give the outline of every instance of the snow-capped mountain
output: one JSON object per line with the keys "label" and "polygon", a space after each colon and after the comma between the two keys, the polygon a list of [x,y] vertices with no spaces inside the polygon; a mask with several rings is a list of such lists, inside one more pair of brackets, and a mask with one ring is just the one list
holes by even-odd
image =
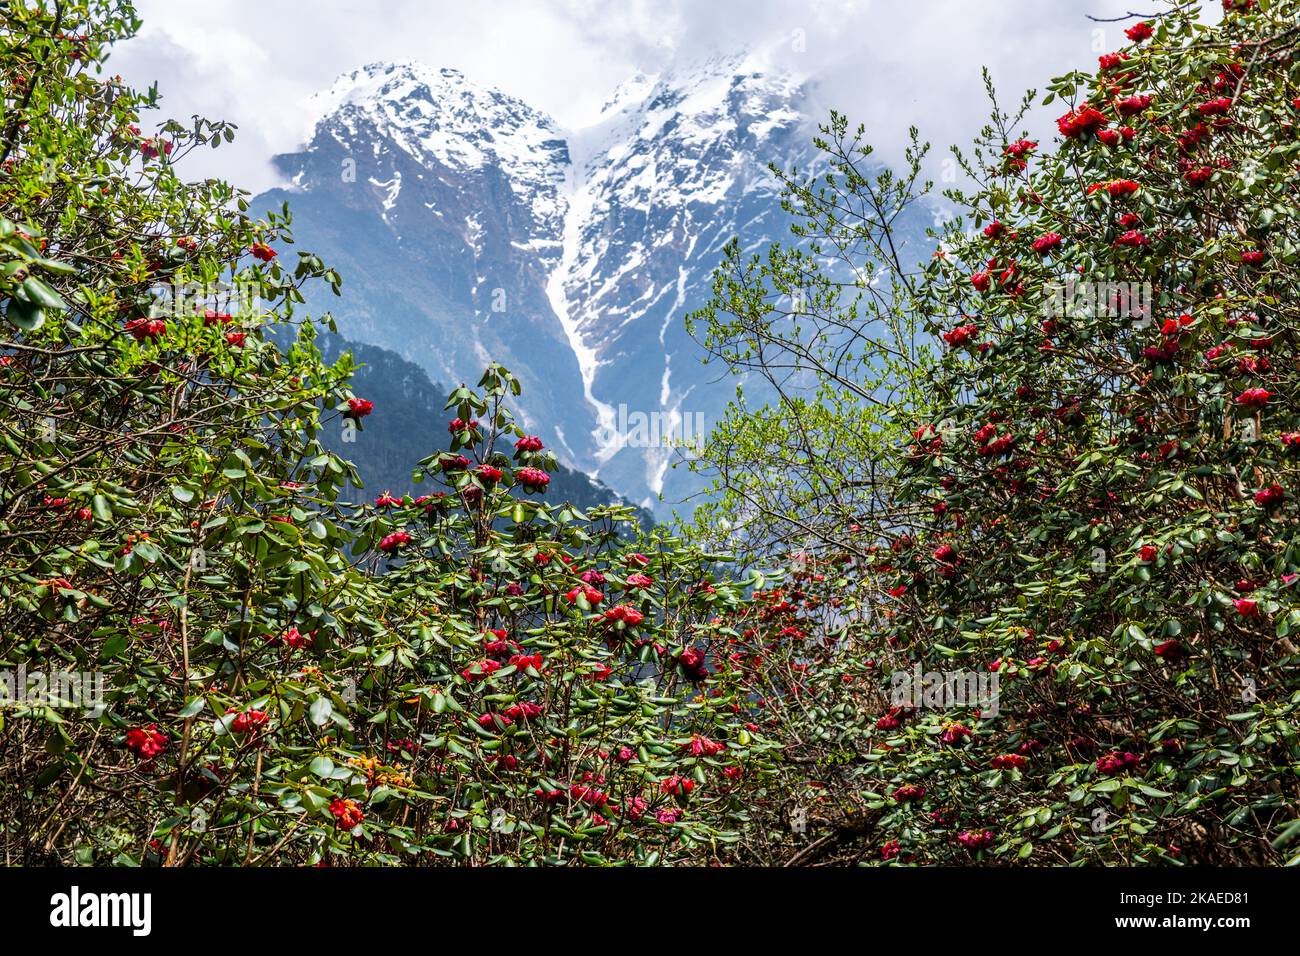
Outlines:
{"label": "snow-capped mountain", "polygon": [[343,300],[312,302],[336,312],[343,335],[389,348],[425,367],[434,381],[474,383],[487,363],[496,359],[524,379],[527,413],[575,465],[590,459],[595,415],[587,410],[578,363],[562,327],[552,311],[546,285],[560,258],[568,150],[563,136],[546,117],[515,99],[471,85],[459,72],[404,62],[371,65],[344,76],[313,101],[319,117],[304,151],[275,158],[291,185],[260,197],[269,204],[290,200],[298,242],[327,258],[345,277]]}
{"label": "snow-capped mountain", "polygon": [[681,441],[718,420],[737,383],[713,366],[703,367],[699,346],[685,333],[684,315],[704,304],[725,242],[738,233],[754,246],[787,236],[788,227],[767,162],[806,167],[812,151],[805,78],[766,69],[753,55],[714,59],[660,75],[637,74],[616,90],[596,123],[568,131],[518,99],[475,85],[460,73],[408,61],[370,65],[344,76],[313,100],[315,123],[304,149],[275,159],[290,185],[260,197],[270,205],[290,200],[297,241],[340,269],[345,280],[343,301],[311,303],[334,311],[344,335],[392,349],[425,367],[435,380],[474,383],[487,361],[498,360],[523,378],[525,418],[575,467],[597,476],[619,493],[663,512],[693,490],[691,475],[668,464],[682,457]]}

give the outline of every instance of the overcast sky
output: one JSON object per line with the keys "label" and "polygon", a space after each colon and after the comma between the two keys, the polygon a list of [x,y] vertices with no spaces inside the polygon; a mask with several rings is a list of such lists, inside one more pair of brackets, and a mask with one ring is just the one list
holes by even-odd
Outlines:
{"label": "overcast sky", "polygon": [[472,80],[522,98],[568,127],[588,122],[617,84],[638,69],[653,72],[676,60],[757,47],[823,83],[825,101],[868,125],[868,137],[888,160],[899,155],[903,131],[914,122],[937,147],[968,141],[987,115],[979,68],[989,65],[1006,106],[1015,105],[1022,91],[1076,66],[1095,66],[1097,55],[1123,44],[1122,25],[1097,23],[1087,17],[1120,17],[1130,9],[1147,14],[1166,8],[1161,0],[607,0],[311,0],[135,0],[144,24],[139,37],[117,48],[107,68],[140,87],[158,81],[166,114],[185,119],[195,112],[240,125],[237,142],[186,166],[191,176],[217,174],[255,192],[275,183],[268,157],[300,146],[310,125],[303,101],[344,72],[373,61],[408,58],[460,69]]}

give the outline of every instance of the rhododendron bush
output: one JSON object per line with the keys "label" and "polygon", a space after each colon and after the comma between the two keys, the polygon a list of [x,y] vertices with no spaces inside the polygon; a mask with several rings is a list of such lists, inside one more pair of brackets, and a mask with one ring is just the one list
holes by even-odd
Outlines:
{"label": "rhododendron bush", "polygon": [[1095,70],[1054,79],[1043,102],[1059,115],[1050,143],[998,108],[971,153],[955,155],[971,184],[927,238],[895,233],[915,210],[937,211],[919,171],[927,149],[914,134],[903,175],[875,170],[861,136],[836,113],[822,133],[825,167],[810,179],[784,176],[796,242],[755,257],[733,242],[693,328],[714,358],[771,384],[780,400],[757,409],[740,397],[696,461],[718,490],[690,527],[646,533],[629,507],[576,508],[555,493],[555,456],[511,416],[520,384],[499,364],[450,394],[441,446],[410,449],[419,495],[369,488],[360,504],[341,497],[359,478],[334,449],[361,441],[385,403],[351,390],[352,356],[326,363],[315,339],[331,317],[302,315],[305,285],[344,280],[295,242],[288,208],[258,218],[230,185],[182,179],[187,154],[234,137],[225,123],[148,123],[157,95],[137,93],[101,69],[111,44],[139,28],[128,3],[84,1],[0,10],[0,399],[0,673],[73,674],[75,684],[0,707],[0,842],[6,862],[126,865],[784,864],[1278,864],[1296,861],[1300,610],[1297,195],[1300,129],[1295,0],[1227,3],[1222,25],[1207,29],[1189,8],[1128,25]]}
{"label": "rhododendron bush", "polygon": [[[737,365],[803,370],[839,402],[851,399],[856,379],[806,346],[854,340],[858,415],[843,428],[816,415],[805,430],[797,402],[737,415],[716,434],[699,467],[716,469],[728,505],[750,519],[751,548],[771,555],[795,542],[824,566],[824,595],[842,605],[833,651],[810,653],[798,711],[783,703],[773,735],[787,744],[786,769],[807,768],[789,792],[810,789],[807,857],[901,863],[1279,864],[1296,860],[1300,593],[1297,379],[1300,333],[1296,176],[1300,154],[1300,65],[1296,61],[1297,3],[1228,3],[1222,25],[1207,29],[1185,8],[1139,25],[1093,71],[1053,80],[1045,100],[1060,112],[1056,142],[1031,140],[999,109],[971,155],[957,155],[976,188],[947,194],[964,214],[937,233],[929,262],[909,271],[889,232],[896,211],[919,200],[908,181],[863,173],[864,149],[838,116],[825,131],[830,175],[807,183],[788,178],[788,208],[805,219],[797,234],[819,243],[820,258],[781,248],[762,260],[733,253],[717,280],[717,300],[697,318],[714,353]],[[997,696],[963,708],[890,693],[912,669],[921,674],[997,677]],[[803,455],[774,460],[753,437],[782,429],[808,445]],[[793,331],[778,303],[799,282],[818,290]],[[784,511],[781,496],[819,487],[823,511]],[[871,441],[890,450],[860,470],[861,420],[874,424]],[[847,304],[826,261],[854,263]],[[888,389],[871,384],[871,372],[892,365],[903,373]],[[872,307],[868,286],[893,293]],[[811,733],[803,712],[824,715]]]}
{"label": "rhododendron bush", "polygon": [[452,394],[446,448],[417,450],[430,492],[415,499],[382,493],[361,507],[338,500],[351,466],[321,447],[326,428],[363,442],[366,419],[384,410],[348,389],[350,356],[326,366],[314,344],[317,321],[298,313],[304,282],[341,280],[310,253],[294,253],[288,212],[252,219],[241,194],[219,182],[186,183],[179,175],[189,151],[229,141],[230,127],[200,121],[145,131],[139,112],[154,100],[95,73],[110,43],[137,28],[126,4],[91,2],[42,9],[7,5],[0,37],[6,114],[0,182],[0,291],[5,321],[0,340],[0,476],[0,595],[5,625],[0,650],[5,672],[89,675],[83,693],[33,697],[25,684],[0,712],[0,837],[6,861],[136,865],[530,862],[570,863],[711,861],[736,858],[750,814],[739,787],[759,787],[776,769],[741,671],[730,662],[731,616],[748,605],[747,588],[719,577],[723,559],[665,535],[637,542],[631,508],[583,512],[546,496],[552,459],[539,440],[516,429],[504,404],[520,390],[506,370],[490,367],[479,388]]}

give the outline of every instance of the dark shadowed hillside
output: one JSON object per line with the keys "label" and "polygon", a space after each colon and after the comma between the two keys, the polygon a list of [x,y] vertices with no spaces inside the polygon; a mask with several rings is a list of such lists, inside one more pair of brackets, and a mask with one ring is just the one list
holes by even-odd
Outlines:
{"label": "dark shadowed hillside", "polygon": [[[375,409],[355,436],[355,442],[344,443],[340,431],[327,429],[322,439],[329,449],[354,462],[364,485],[365,497],[373,497],[385,491],[396,495],[425,493],[412,480],[412,473],[420,459],[447,446],[446,424],[455,415],[444,410],[449,389],[433,383],[421,367],[382,347],[351,342],[336,336],[324,336],[319,344],[331,362],[345,349],[352,352],[359,366],[352,383],[355,393],[375,402]],[[568,501],[582,508],[624,500],[604,485],[586,475],[560,466],[552,472],[547,497],[557,501]],[[643,512],[645,521],[650,521],[649,512]]]}

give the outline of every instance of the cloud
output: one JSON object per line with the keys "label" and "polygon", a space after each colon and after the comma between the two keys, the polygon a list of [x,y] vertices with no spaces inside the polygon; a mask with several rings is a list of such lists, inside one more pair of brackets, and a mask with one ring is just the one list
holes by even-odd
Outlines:
{"label": "cloud", "polygon": [[[1073,68],[1094,65],[1096,56],[1123,44],[1122,26],[1087,19],[1122,16],[1133,0],[1055,0],[1051,3],[1009,3],[1004,0],[718,0],[627,0],[616,5],[596,0],[481,0],[473,5],[445,0],[319,0],[308,8],[295,0],[212,0],[202,5],[162,0],[136,0],[144,25],[140,35],[119,48],[108,67],[139,87],[157,81],[164,96],[163,113],[183,119],[195,113],[236,123],[241,131],[234,144],[186,163],[190,176],[220,175],[256,192],[276,181],[268,159],[301,144],[307,120],[306,99],[343,73],[365,63],[406,57],[460,69],[472,80],[519,97],[571,127],[590,121],[616,85],[640,68],[652,73],[675,62],[750,48],[763,48],[774,61],[818,78],[818,112],[835,106],[868,126],[868,136],[887,161],[898,161],[906,128],[915,123],[936,146],[967,142],[988,116],[979,70],[989,65],[1007,106],[1016,104],[1023,90]],[[1048,117],[1038,116],[1036,131],[1049,132]]]}

